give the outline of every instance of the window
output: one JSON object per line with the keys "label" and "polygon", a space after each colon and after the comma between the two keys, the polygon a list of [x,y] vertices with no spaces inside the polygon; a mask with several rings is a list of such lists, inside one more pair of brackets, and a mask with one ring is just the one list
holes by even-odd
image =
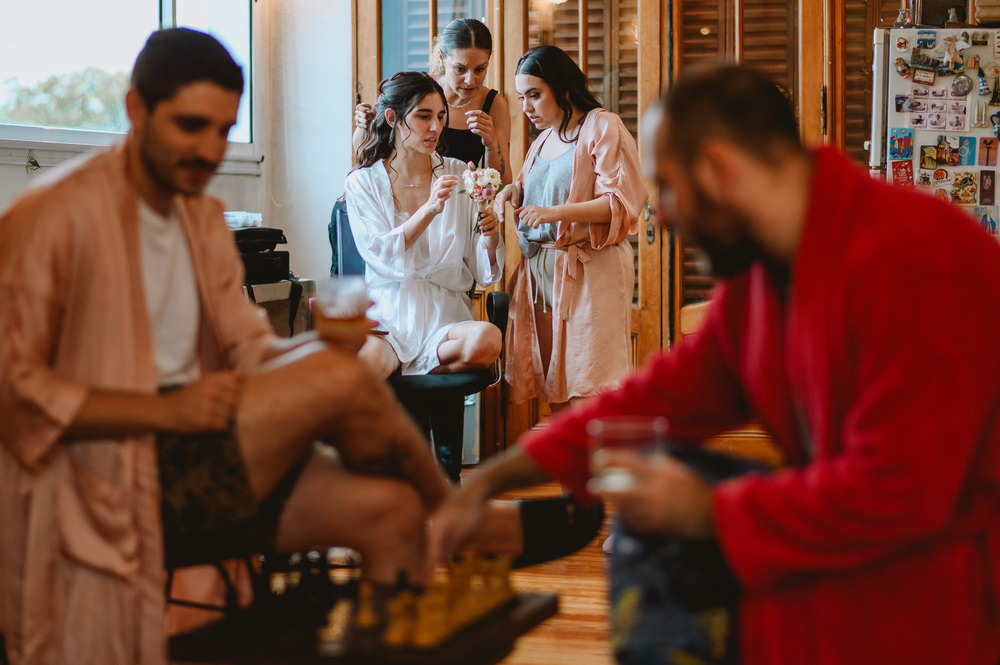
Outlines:
{"label": "window", "polygon": [[219,39],[243,67],[246,84],[237,122],[230,135],[229,160],[260,161],[253,130],[254,74],[255,42],[253,38],[257,2],[250,0],[96,0],[85,4],[76,0],[50,0],[46,2],[13,3],[5,9],[4,21],[0,22],[0,142],[5,148],[41,145],[70,154],[95,145],[110,145],[129,127],[123,102],[133,62],[149,34],[162,26],[183,26],[205,31]]}
{"label": "window", "polygon": [[[430,37],[429,4],[426,0],[381,0],[382,20],[382,66],[381,77],[385,78],[399,71],[428,71],[430,47],[429,42]],[[471,17],[485,21],[486,8],[484,0],[437,0],[437,31],[438,35],[453,19]]]}

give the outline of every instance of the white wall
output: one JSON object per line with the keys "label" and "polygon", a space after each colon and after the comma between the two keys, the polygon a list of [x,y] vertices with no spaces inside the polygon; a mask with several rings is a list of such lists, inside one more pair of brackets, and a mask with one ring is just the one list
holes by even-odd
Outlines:
{"label": "white wall", "polygon": [[289,241],[293,270],[302,277],[320,277],[329,274],[330,256],[327,229],[333,203],[343,192],[344,180],[351,167],[351,140],[353,109],[351,50],[352,33],[350,3],[345,0],[285,0],[272,3],[270,31],[271,35],[271,136],[264,163],[266,179],[264,186],[262,210],[267,224],[284,228]]}
{"label": "white wall", "polygon": [[[265,30],[270,36],[270,64],[265,93],[264,159],[261,176],[218,175],[208,189],[223,201],[228,209],[263,212],[265,224],[285,229],[293,270],[302,277],[319,277],[328,274],[330,259],[327,226],[334,201],[343,191],[343,182],[351,166],[350,134],[353,110],[351,82],[351,12],[348,0],[283,0],[271,2]],[[20,156],[11,154],[0,160],[0,210],[6,207],[13,197],[30,181]]]}

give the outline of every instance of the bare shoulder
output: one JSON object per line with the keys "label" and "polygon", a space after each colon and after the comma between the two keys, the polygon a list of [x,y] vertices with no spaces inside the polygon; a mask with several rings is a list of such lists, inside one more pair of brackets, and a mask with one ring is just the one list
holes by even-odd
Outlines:
{"label": "bare shoulder", "polygon": [[490,115],[496,117],[509,118],[510,104],[505,94],[501,90],[494,98],[490,110]]}

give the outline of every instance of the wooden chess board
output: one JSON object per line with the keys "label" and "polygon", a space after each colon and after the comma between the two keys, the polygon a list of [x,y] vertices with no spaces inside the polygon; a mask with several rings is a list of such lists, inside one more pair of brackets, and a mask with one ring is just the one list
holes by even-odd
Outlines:
{"label": "wooden chess board", "polygon": [[242,611],[198,631],[174,637],[170,642],[170,661],[189,663],[226,663],[232,665],[377,665],[495,665],[511,652],[516,639],[558,611],[558,598],[553,594],[515,594],[511,601],[473,623],[469,624],[438,645],[427,649],[407,648],[347,648],[341,655],[325,655],[319,652],[313,632],[303,627],[262,625],[252,611]]}
{"label": "wooden chess board", "polygon": [[[473,609],[473,601],[482,588],[463,588],[461,596],[447,595],[448,618],[438,609],[429,618],[431,624],[447,623],[448,627],[428,645],[416,646],[421,640],[415,636],[427,615],[411,622],[412,639],[400,647],[386,644],[389,625],[398,627],[397,620],[391,617],[394,596],[385,601],[386,608],[377,625],[369,625],[360,618],[371,610],[363,585],[356,580],[331,584],[324,576],[310,576],[277,593],[261,598],[250,607],[229,612],[225,618],[202,629],[171,638],[169,648],[171,661],[187,663],[224,663],[231,665],[494,665],[510,653],[517,638],[558,611],[558,598],[553,594],[509,593],[501,600],[494,600],[487,609]],[[450,580],[449,591],[454,591],[454,580]]]}

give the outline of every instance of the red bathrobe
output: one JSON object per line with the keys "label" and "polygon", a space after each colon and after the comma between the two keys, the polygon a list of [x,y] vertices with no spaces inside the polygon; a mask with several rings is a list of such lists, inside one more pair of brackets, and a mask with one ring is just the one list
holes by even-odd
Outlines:
{"label": "red bathrobe", "polygon": [[743,589],[739,640],[742,665],[997,665],[1000,647],[1000,246],[966,214],[929,196],[876,182],[831,149],[814,152],[815,167],[805,229],[793,264],[790,285],[775,278],[762,263],[718,287],[704,327],[691,341],[652,360],[620,389],[584,403],[522,441],[528,454],[575,493],[586,494],[587,458],[584,425],[593,416],[612,413],[654,413],[668,416],[673,439],[697,441],[757,415],[784,451],[789,465],[775,474],[750,476],[718,487],[714,494],[716,536]]}

